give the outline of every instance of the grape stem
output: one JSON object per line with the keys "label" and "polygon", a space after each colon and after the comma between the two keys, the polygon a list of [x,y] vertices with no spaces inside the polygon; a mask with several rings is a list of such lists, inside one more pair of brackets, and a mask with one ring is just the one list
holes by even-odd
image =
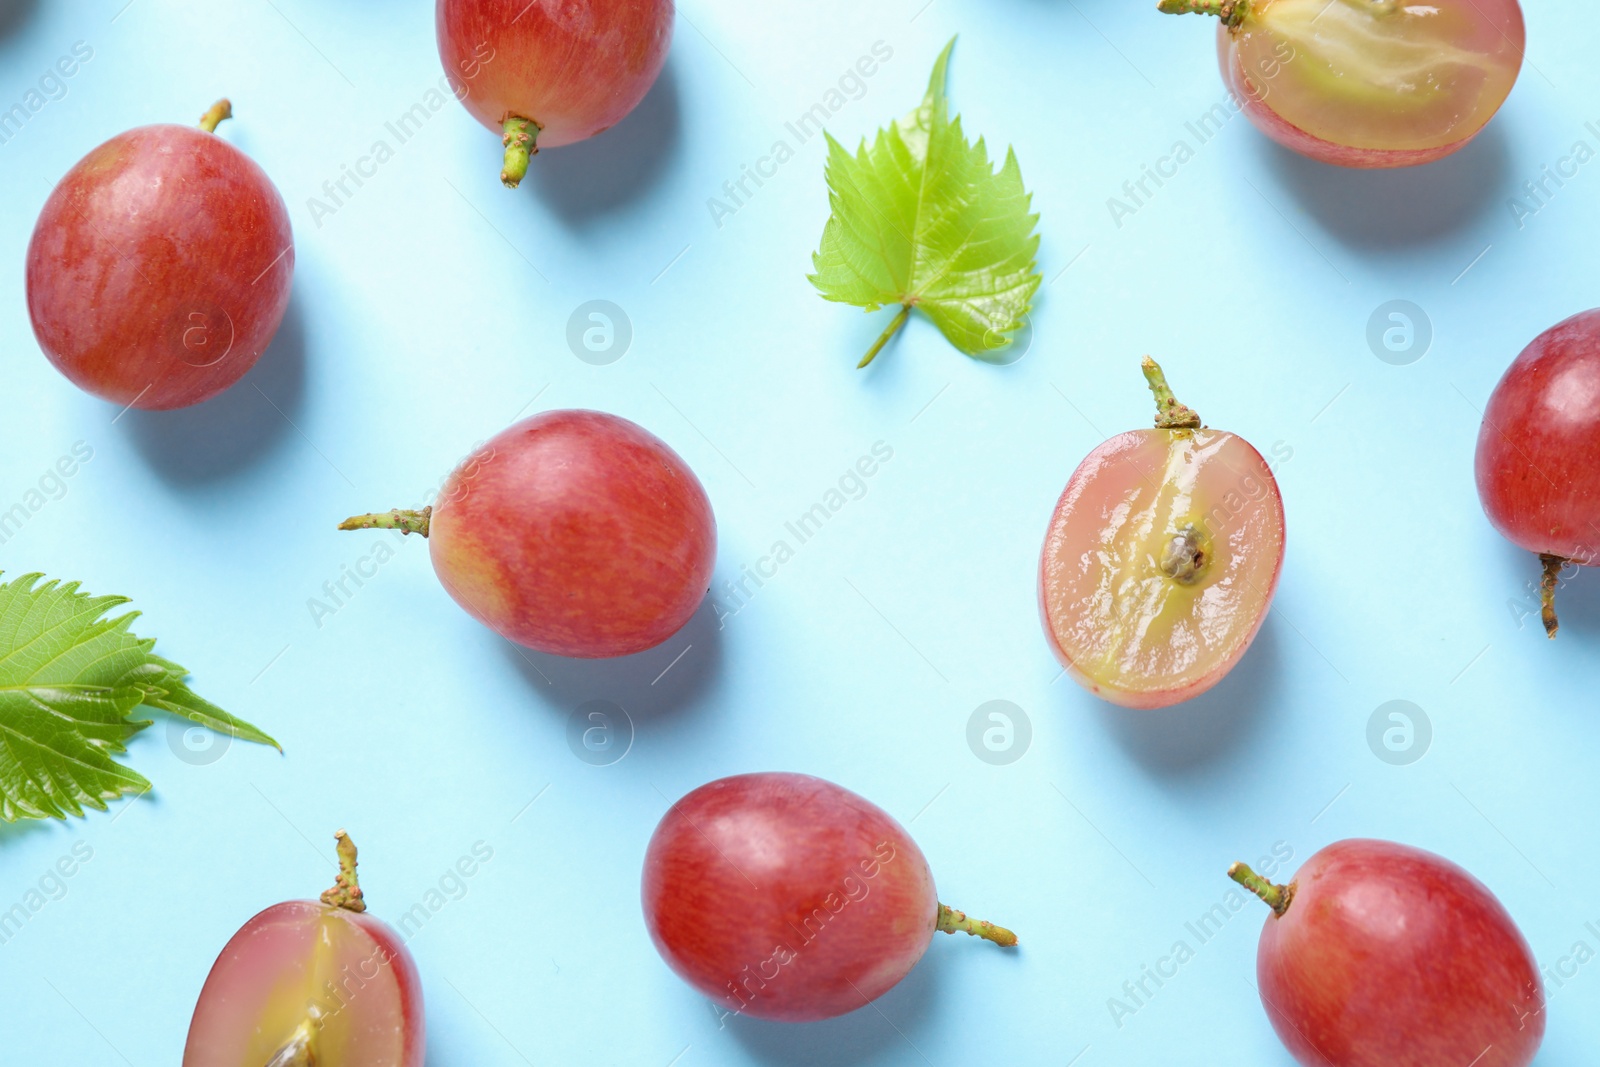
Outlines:
{"label": "grape stem", "polygon": [[857,369],[865,368],[872,362],[889,341],[905,324],[911,312],[911,304],[905,304],[881,334],[858,364]]}
{"label": "grape stem", "polygon": [[1540,560],[1543,567],[1543,573],[1540,585],[1541,591],[1541,619],[1548,638],[1555,639],[1559,626],[1555,605],[1555,594],[1559,584],[1561,571],[1568,561],[1565,557],[1551,554],[1540,554]]}
{"label": "grape stem", "polygon": [[232,118],[232,109],[230,100],[225,98],[218,101],[201,117],[199,125],[202,130],[208,133],[214,133],[222,121]]}
{"label": "grape stem", "polygon": [[1281,885],[1275,884],[1260,876],[1244,863],[1234,863],[1229,869],[1228,874],[1230,878],[1253,893],[1270,906],[1276,916],[1282,917],[1287,911],[1295,893],[1295,884]]}
{"label": "grape stem", "polygon": [[1161,12],[1169,14],[1199,14],[1216,16],[1230,29],[1240,26],[1249,14],[1248,0],[1160,0],[1157,7]]}
{"label": "grape stem", "polygon": [[1161,367],[1147,355],[1142,362],[1142,369],[1157,406],[1156,427],[1167,429],[1198,429],[1203,425],[1200,416],[1192,409],[1178,402],[1168,384]]}
{"label": "grape stem", "polygon": [[341,829],[335,834],[339,867],[335,885],[321,894],[321,903],[358,913],[367,911],[364,896],[358,882],[357,867],[357,849],[345,830]]}
{"label": "grape stem", "polygon": [[503,142],[505,150],[501,181],[507,188],[515,189],[526,175],[531,157],[538,152],[536,140],[542,126],[533,120],[509,114],[503,121]]}
{"label": "grape stem", "polygon": [[1003,947],[1012,947],[1018,944],[1017,935],[1010,930],[981,920],[970,919],[965,913],[939,903],[937,915],[937,930],[951,934],[962,932],[988,940]]}
{"label": "grape stem", "polygon": [[415,533],[425,538],[429,535],[432,511],[431,505],[418,510],[394,509],[388,512],[363,514],[348,518],[339,524],[339,530],[382,529],[398,530],[407,535]]}

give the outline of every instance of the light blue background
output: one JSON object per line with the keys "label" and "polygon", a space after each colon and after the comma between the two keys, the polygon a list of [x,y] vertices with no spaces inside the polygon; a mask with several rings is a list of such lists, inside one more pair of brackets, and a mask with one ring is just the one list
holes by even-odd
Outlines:
{"label": "light blue background", "polygon": [[[0,552],[8,575],[38,570],[132,597],[160,651],[192,667],[196,689],[281,738],[286,756],[239,743],[209,765],[182,761],[163,721],[135,741],[129,759],[157,792],[83,821],[0,830],[0,909],[18,900],[80,839],[94,856],[0,953],[6,1063],[173,1065],[199,988],[225,940],[260,907],[320,891],[332,879],[331,831],[352,830],[375,914],[397,920],[481,840],[495,855],[410,943],[425,979],[431,1067],[537,1064],[1218,1064],[1288,1065],[1253,991],[1257,913],[1236,918],[1119,1028],[1106,1004],[1227,893],[1226,865],[1287,844],[1298,860],[1348,835],[1396,838],[1452,856],[1496,890],[1549,968],[1600,925],[1595,679],[1600,593],[1587,573],[1562,592],[1562,637],[1547,643],[1529,616],[1535,561],[1502,541],[1481,517],[1471,473],[1480,406],[1520,347],[1554,322],[1597,303],[1600,162],[1590,163],[1519,227],[1508,201],[1600,124],[1593,13],[1573,0],[1531,6],[1529,66],[1485,136],[1450,161],[1402,173],[1343,173],[1287,155],[1236,117],[1120,228],[1106,205],[1222,97],[1210,26],[1112,0],[960,0],[683,5],[667,73],[635,115],[595,142],[541,154],[520,193],[499,188],[497,140],[452,103],[320,227],[306,204],[439,80],[429,2],[65,2],[0,2],[0,108],[11,106],[78,40],[95,56],[0,152],[0,358],[9,405],[0,425],[0,507],[10,507],[80,440],[95,456]],[[735,579],[879,440],[894,458],[721,629],[710,609],[667,645],[624,662],[577,663],[520,655],[449,602],[415,539],[319,628],[307,604],[377,539],[333,530],[347,513],[417,503],[471,447],[527,410],[598,407],[638,420],[677,448],[705,481],[720,520],[718,582]],[[222,93],[237,106],[222,134],[262,163],[291,207],[299,257],[289,321],[260,367],[225,397],[184,414],[124,414],[71,388],[37,351],[22,298],[22,262],[34,218],[55,181],[92,146],[132,125],[193,119]],[[914,974],[872,1008],[805,1028],[716,1019],[650,948],[637,901],[641,854],[668,802],[713,777],[759,769],[803,769],[862,792],[910,826],[949,902],[1018,929],[1020,953],[940,936]],[[1293,452],[1278,468],[1290,530],[1283,582],[1262,633],[1241,666],[1208,697],[1158,715],[1115,711],[1061,678],[1037,622],[1034,568],[1046,518],[1074,465],[1107,434],[1149,422],[1137,358],[1151,352],[1209,423]],[[959,31],[950,90],[969,130],[1015,149],[1043,222],[1033,346],[1009,368],[967,360],[917,318],[867,373],[853,364],[887,319],[821,301],[803,277],[828,211],[816,137],[719,228],[706,205],[881,40],[894,54],[828,124],[848,144],[916,104],[938,48]],[[1543,1067],[1592,1063],[1600,1037],[1600,962],[1552,991]],[[638,725],[631,752],[614,766],[590,767],[567,747],[567,717],[590,698],[620,703]],[[1432,320],[1432,350],[1407,367],[1380,362],[1365,340],[1369,316],[1390,299],[1414,300]],[[635,338],[619,363],[591,367],[568,350],[567,318],[591,298],[625,307]],[[975,707],[1010,699],[1031,717],[1032,747],[1010,767],[981,763],[964,738]],[[1368,718],[1392,698],[1425,708],[1435,736],[1419,763],[1391,767],[1368,749]]]}

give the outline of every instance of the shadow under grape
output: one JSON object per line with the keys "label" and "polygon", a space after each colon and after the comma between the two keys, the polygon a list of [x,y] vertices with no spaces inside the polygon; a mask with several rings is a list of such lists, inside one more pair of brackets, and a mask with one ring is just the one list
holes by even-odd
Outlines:
{"label": "shadow under grape", "polygon": [[1244,746],[1260,726],[1265,708],[1275,703],[1282,670],[1279,627],[1271,612],[1243,658],[1215,687],[1195,698],[1171,707],[1145,711],[1122,708],[1094,698],[1098,718],[1108,733],[1146,771],[1159,775],[1197,770],[1211,764],[1223,762]]}
{"label": "shadow under grape", "polygon": [[21,29],[37,12],[41,5],[39,0],[0,0],[0,38],[6,37]]}
{"label": "shadow under grape", "polygon": [[1264,137],[1256,137],[1254,152],[1277,181],[1325,231],[1346,245],[1365,252],[1401,251],[1416,245],[1446,240],[1473,227],[1502,208],[1510,192],[1510,155],[1501,117],[1463,149],[1438,161],[1421,166],[1366,170],[1332,166],[1306,158]]}
{"label": "shadow under grape", "polygon": [[290,423],[303,405],[306,371],[306,336],[298,294],[292,294],[285,316],[274,339],[255,366],[241,380],[218,396],[192,407],[171,411],[127,410],[115,422],[163,481],[174,486],[193,486],[221,480],[252,466],[294,431]]}
{"label": "shadow under grape", "polygon": [[498,637],[505,657],[527,683],[534,698],[564,720],[579,705],[598,698],[612,701],[636,721],[665,718],[702,702],[702,697],[720,674],[723,653],[720,623],[711,598],[707,597],[687,623],[661,645],[629,656],[595,659],[569,658],[536,651]]}
{"label": "shadow under grape", "polygon": [[[938,1018],[946,953],[935,951],[935,943],[906,977],[871,1004],[832,1019],[802,1023],[779,1022],[729,1015],[725,1023],[726,1029],[752,1059],[767,1065],[851,1065],[873,1061],[887,1052],[909,1045],[920,1050],[931,1046],[934,1040],[921,1036],[929,1021]],[[715,1019],[722,1011],[710,1004]]]}
{"label": "shadow under grape", "polygon": [[673,58],[669,58],[656,82],[634,111],[612,128],[589,140],[540,152],[533,158],[525,184],[532,187],[537,197],[547,203],[554,220],[571,229],[582,229],[589,223],[644,196],[670,166],[681,150],[681,109]]}

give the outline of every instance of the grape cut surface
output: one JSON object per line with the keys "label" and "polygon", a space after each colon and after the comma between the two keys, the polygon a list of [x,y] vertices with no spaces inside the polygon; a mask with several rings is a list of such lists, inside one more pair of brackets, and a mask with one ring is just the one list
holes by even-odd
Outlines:
{"label": "grape cut surface", "polygon": [[1222,74],[1236,101],[1257,127],[1284,146],[1325,163],[1362,168],[1409,166],[1430,162],[1456,151],[1481,132],[1508,97],[1522,69],[1526,29],[1518,0],[1431,0],[1428,4],[1394,0],[1162,0],[1161,10],[1221,15],[1218,46]]}
{"label": "grape cut surface", "polygon": [[[426,1045],[421,981],[414,962],[396,931],[366,913],[358,888],[352,896],[337,887],[318,901],[290,901],[270,907],[247,922],[222,950],[201,992],[185,1048],[182,1067],[423,1067]],[[354,888],[354,847],[341,834],[341,858],[350,857],[340,885]]]}
{"label": "grape cut surface", "polygon": [[1164,707],[1194,697],[1218,682],[1243,656],[1264,620],[1281,571],[1285,539],[1284,511],[1276,480],[1260,452],[1235,434],[1195,426],[1128,431],[1105,441],[1086,458],[1071,477],[1050,521],[1041,555],[1039,589],[1042,618],[1053,652],[1076,681],[1108,701],[1132,708]]}

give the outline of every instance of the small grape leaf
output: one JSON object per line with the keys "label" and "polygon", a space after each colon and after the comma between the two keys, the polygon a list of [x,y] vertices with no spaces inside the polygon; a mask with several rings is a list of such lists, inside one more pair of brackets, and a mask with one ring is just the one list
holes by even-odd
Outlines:
{"label": "small grape leaf", "polygon": [[1014,152],[1008,147],[1004,164],[995,172],[982,139],[971,145],[963,133],[959,116],[949,117],[945,89],[953,38],[937,59],[923,103],[899,122],[879,131],[870,149],[864,139],[853,157],[829,134],[826,172],[831,210],[809,279],[825,299],[862,306],[868,313],[897,302],[902,309],[858,366],[866,366],[903,324],[912,308],[920,308],[961,352],[980,358],[992,358],[1013,339],[1041,281],[1034,262],[1040,238]]}
{"label": "small grape leaf", "polygon": [[0,585],[0,820],[83,816],[85,806],[106,810],[106,801],[152,788],[145,778],[112,758],[126,751],[126,742],[151,722],[130,717],[141,705],[169,712],[223,733],[278,747],[268,735],[197,696],[185,684],[186,670],[152,653],[155,641],[137,637],[129,629],[138,612],[106,617],[129,600],[114,596],[93,596],[80,592],[79,583],[39,582],[43,575],[30,574]]}

